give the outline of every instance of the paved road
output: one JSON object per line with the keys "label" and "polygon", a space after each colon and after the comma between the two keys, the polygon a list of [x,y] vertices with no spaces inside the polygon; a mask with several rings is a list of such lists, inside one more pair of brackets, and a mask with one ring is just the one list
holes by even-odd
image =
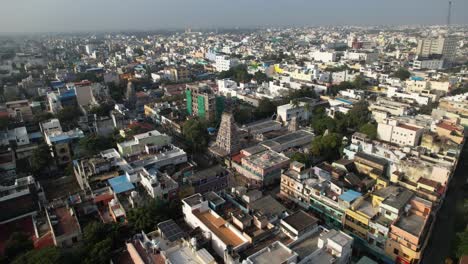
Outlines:
{"label": "paved road", "polygon": [[452,248],[453,240],[455,236],[455,220],[457,201],[458,201],[464,198],[463,186],[466,182],[468,174],[468,143],[465,147],[465,150],[459,162],[452,181],[450,182],[447,194],[443,204],[438,213],[434,228],[428,244],[425,250],[421,263],[428,264],[443,264],[446,257],[450,256],[450,252]]}

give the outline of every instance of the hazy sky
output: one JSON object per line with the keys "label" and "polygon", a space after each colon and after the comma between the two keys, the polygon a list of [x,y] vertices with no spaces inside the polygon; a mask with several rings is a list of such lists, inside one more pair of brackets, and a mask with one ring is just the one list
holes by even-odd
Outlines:
{"label": "hazy sky", "polygon": [[[442,24],[446,22],[447,6],[448,0],[163,0],[0,0],[0,32],[23,32],[90,31],[139,29],[143,30],[154,29],[196,27],[239,27],[271,25],[275,26],[304,25],[351,25],[412,24]],[[468,0],[454,0],[452,14],[452,23],[468,24]]]}

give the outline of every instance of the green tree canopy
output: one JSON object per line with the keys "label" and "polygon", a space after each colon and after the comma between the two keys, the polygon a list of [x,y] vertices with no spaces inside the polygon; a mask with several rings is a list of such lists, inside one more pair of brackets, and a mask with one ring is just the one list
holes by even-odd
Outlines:
{"label": "green tree canopy", "polygon": [[254,115],[256,119],[260,119],[270,117],[276,112],[276,108],[277,108],[276,104],[271,101],[272,100],[266,99],[261,99],[259,103],[259,105],[254,111]]}
{"label": "green tree canopy", "polygon": [[367,123],[360,127],[359,132],[366,134],[370,139],[376,139],[377,137],[377,127],[375,124],[369,123]]}
{"label": "green tree canopy", "polygon": [[244,82],[249,82],[251,81],[253,77],[252,75],[248,73],[246,65],[239,65],[237,66],[232,68],[227,71],[223,71],[219,73],[218,78],[223,79],[229,78],[237,82],[246,83]]}
{"label": "green tree canopy", "polygon": [[33,151],[31,158],[31,167],[32,171],[36,174],[40,174],[45,169],[49,170],[50,164],[51,166],[53,162],[53,158],[51,155],[51,150],[49,146],[45,143],[38,144],[38,148]]}
{"label": "green tree canopy", "polygon": [[257,83],[261,83],[260,84],[268,81],[269,80],[268,76],[264,73],[260,71],[259,71],[255,72],[255,73],[253,77],[257,82]]}
{"label": "green tree canopy", "polygon": [[16,257],[21,255],[27,252],[32,249],[34,248],[33,243],[31,239],[29,238],[27,234],[18,232],[14,232],[10,237],[5,243],[4,255],[8,260],[12,260]]}
{"label": "green tree canopy", "polygon": [[342,143],[342,138],[340,134],[334,133],[330,133],[323,136],[319,136],[315,138],[312,142],[311,149],[311,154],[315,157],[321,157],[327,160],[332,160],[337,159],[340,155],[340,150]]}
{"label": "green tree canopy", "polygon": [[180,203],[174,201],[168,202],[160,199],[151,200],[146,206],[133,209],[128,213],[127,218],[129,224],[133,232],[138,232],[142,231],[149,232],[155,230],[158,223],[164,221],[171,219],[177,219],[182,216]]}
{"label": "green tree canopy", "polygon": [[194,152],[201,152],[205,150],[208,144],[209,136],[207,130],[207,125],[203,121],[196,119],[190,119],[185,122],[182,128],[183,135],[186,142]]}
{"label": "green tree canopy", "polygon": [[292,161],[296,161],[305,164],[305,165],[307,168],[311,166],[312,162],[312,158],[311,155],[304,153],[299,152],[295,152],[290,158]]}
{"label": "green tree canopy", "polygon": [[405,68],[404,67],[400,67],[392,76],[400,79],[401,80],[405,80],[411,77],[411,73]]}
{"label": "green tree canopy", "polygon": [[77,107],[70,106],[66,106],[57,113],[57,117],[60,121],[61,125],[65,130],[74,128],[78,126],[78,122],[80,115],[81,117],[81,112],[79,108]]}
{"label": "green tree canopy", "polygon": [[108,137],[96,135],[91,135],[80,139],[79,144],[81,153],[86,156],[91,156],[95,155],[104,150],[111,149],[109,148],[114,148],[116,145],[114,140],[112,137]]}
{"label": "green tree canopy", "polygon": [[115,104],[111,102],[105,102],[100,104],[97,106],[92,107],[89,112],[92,114],[96,114],[98,116],[109,116],[109,114],[114,108]]}
{"label": "green tree canopy", "polygon": [[55,247],[49,247],[37,250],[32,250],[16,258],[11,264],[60,264],[65,262],[70,263],[69,259],[65,256],[61,250]]}

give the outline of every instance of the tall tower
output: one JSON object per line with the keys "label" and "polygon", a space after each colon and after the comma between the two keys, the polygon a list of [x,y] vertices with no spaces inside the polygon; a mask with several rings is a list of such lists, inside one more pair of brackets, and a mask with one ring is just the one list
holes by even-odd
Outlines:
{"label": "tall tower", "polygon": [[237,127],[232,113],[225,112],[222,114],[220,126],[215,144],[215,146],[224,152],[228,155],[234,154],[240,150],[240,143],[239,138],[237,132]]}
{"label": "tall tower", "polygon": [[451,19],[451,15],[452,1],[449,1],[448,4],[448,8],[447,23],[447,34],[451,33],[450,32]]}
{"label": "tall tower", "polygon": [[127,101],[130,107],[133,107],[135,105],[136,101],[135,87],[131,81],[129,81],[127,85],[126,94],[125,93],[125,98]]}

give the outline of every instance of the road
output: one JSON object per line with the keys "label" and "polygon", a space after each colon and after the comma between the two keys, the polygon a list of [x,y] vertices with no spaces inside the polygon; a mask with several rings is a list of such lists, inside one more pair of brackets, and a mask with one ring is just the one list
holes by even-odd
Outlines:
{"label": "road", "polygon": [[463,187],[466,182],[468,174],[468,143],[465,147],[465,150],[460,159],[452,181],[450,182],[446,197],[441,208],[437,214],[437,216],[434,228],[428,244],[425,250],[421,263],[428,264],[440,264],[444,263],[445,259],[450,256],[455,235],[455,219],[457,202],[464,198],[464,191]]}

